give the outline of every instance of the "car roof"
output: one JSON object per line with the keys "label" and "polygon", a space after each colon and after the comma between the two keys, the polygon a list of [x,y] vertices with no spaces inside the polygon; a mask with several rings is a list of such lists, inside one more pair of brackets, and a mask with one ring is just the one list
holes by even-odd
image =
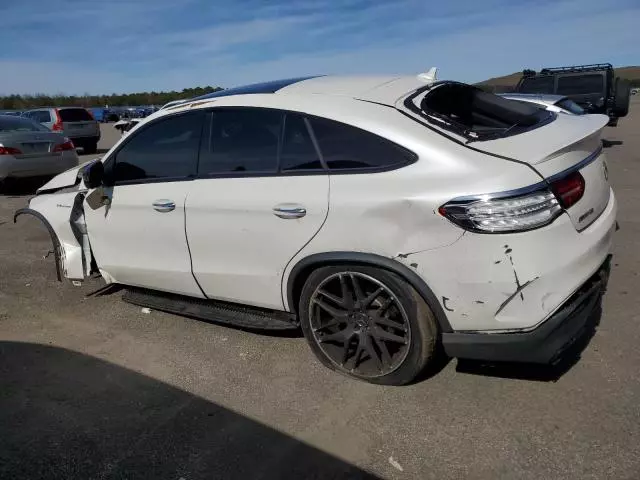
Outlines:
{"label": "car roof", "polygon": [[85,107],[77,106],[62,106],[56,107],[46,106],[42,106],[44,107],[30,108],[32,109],[23,110],[23,112],[37,111],[44,110],[51,110],[58,109],[56,110],[76,109],[80,109],[89,110]]}
{"label": "car roof", "polygon": [[367,75],[353,76],[342,76],[324,75],[320,76],[301,77],[265,82],[230,88],[184,101],[177,105],[160,110],[165,113],[180,111],[196,105],[206,104],[208,99],[213,101],[217,98],[246,95],[281,95],[314,96],[327,95],[344,97],[392,106],[401,97],[431,82],[418,76]]}

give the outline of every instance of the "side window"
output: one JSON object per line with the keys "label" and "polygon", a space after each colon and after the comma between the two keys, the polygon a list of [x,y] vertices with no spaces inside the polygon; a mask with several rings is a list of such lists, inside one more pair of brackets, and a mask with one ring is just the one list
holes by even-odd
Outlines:
{"label": "side window", "polygon": [[131,133],[132,136],[116,154],[113,175],[114,182],[141,180],[157,178],[178,178],[185,177],[195,174],[197,162],[203,115],[199,112],[193,112],[159,120],[137,132]]}
{"label": "side window", "polygon": [[37,112],[38,115],[37,120],[38,122],[43,123],[51,122],[51,116],[49,111],[48,110],[45,110]]}
{"label": "side window", "polygon": [[309,170],[322,170],[323,168],[310,136],[308,129],[303,117],[297,114],[288,113],[285,118],[285,122],[283,140],[280,159],[280,167],[282,171]]}
{"label": "side window", "polygon": [[223,109],[213,111],[210,118],[207,141],[203,141],[200,156],[198,173],[203,175],[212,174],[243,172],[253,172],[268,173],[277,171],[278,146],[283,116],[282,112],[272,110],[253,108]]}
{"label": "side window", "polygon": [[320,118],[309,118],[322,155],[330,170],[382,168],[396,166],[413,160],[415,154],[387,140],[369,132],[337,122]]}

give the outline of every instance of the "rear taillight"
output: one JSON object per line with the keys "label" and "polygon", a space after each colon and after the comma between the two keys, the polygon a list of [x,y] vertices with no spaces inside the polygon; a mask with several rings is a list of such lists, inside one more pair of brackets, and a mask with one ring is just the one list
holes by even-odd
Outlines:
{"label": "rear taillight", "polygon": [[551,186],[552,190],[558,199],[561,206],[566,209],[576,204],[582,197],[585,191],[585,181],[580,172],[574,172],[558,180],[551,182]]}
{"label": "rear taillight", "polygon": [[52,127],[52,131],[62,131],[63,129],[63,124],[58,109],[54,109],[55,117],[56,115],[56,120],[53,125]]}
{"label": "rear taillight", "polygon": [[541,227],[550,223],[562,213],[562,208],[553,192],[544,187],[518,195],[498,194],[485,195],[455,199],[439,208],[439,213],[454,223],[468,230],[486,233],[503,233],[525,231]]}
{"label": "rear taillight", "polygon": [[70,139],[65,137],[64,140],[65,141],[61,144],[55,145],[53,149],[53,152],[58,152],[74,150],[75,148],[74,144],[73,143]]}
{"label": "rear taillight", "polygon": [[6,147],[0,144],[0,155],[17,155],[22,154],[22,151],[16,148],[12,147]]}

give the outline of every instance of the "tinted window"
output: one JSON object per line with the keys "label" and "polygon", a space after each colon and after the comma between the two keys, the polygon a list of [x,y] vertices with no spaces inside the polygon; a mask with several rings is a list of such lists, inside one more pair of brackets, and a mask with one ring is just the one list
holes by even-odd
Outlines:
{"label": "tinted window", "polygon": [[58,111],[60,117],[63,122],[91,121],[93,118],[87,110],[83,108],[65,108]]}
{"label": "tinted window", "polygon": [[286,114],[285,127],[281,152],[280,167],[282,171],[300,170],[319,169],[323,168],[311,139],[308,129],[302,116],[295,114]]}
{"label": "tinted window", "polygon": [[45,127],[26,118],[4,116],[0,116],[0,132],[18,132],[41,131],[47,131],[49,130]]}
{"label": "tinted window", "polygon": [[114,181],[126,181],[170,177],[185,177],[195,173],[202,125],[202,116],[199,111],[160,120],[131,134],[132,136],[116,154],[114,173]]}
{"label": "tinted window", "polygon": [[203,143],[199,165],[199,174],[211,174],[241,172],[276,172],[277,166],[278,146],[283,116],[281,112],[272,110],[247,108],[235,110],[216,110],[211,114],[208,141]]}
{"label": "tinted window", "polygon": [[580,94],[603,93],[604,89],[604,76],[597,74],[591,74],[587,75],[576,75],[560,77],[558,79],[558,94],[568,95],[569,94]]}
{"label": "tinted window", "polygon": [[374,168],[387,167],[403,163],[413,159],[413,154],[401,147],[376,135],[357,128],[329,120],[317,118],[309,118],[323,157],[329,168],[333,170],[359,168]]}
{"label": "tinted window", "polygon": [[539,77],[534,77],[524,78],[520,84],[517,90],[523,93],[554,93],[554,76],[541,76]]}

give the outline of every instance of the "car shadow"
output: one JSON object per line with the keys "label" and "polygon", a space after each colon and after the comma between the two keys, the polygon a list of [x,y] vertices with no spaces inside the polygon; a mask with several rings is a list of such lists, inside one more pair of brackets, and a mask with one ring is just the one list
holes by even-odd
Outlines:
{"label": "car shadow", "polygon": [[460,373],[514,379],[547,382],[553,382],[557,381],[581,360],[582,352],[586,349],[596,332],[602,316],[601,300],[588,319],[581,335],[562,354],[553,364],[546,365],[508,362],[487,362],[459,359],[456,366],[456,371]]}
{"label": "car shadow", "polygon": [[602,139],[602,143],[604,148],[610,148],[613,146],[615,146],[622,145],[624,142],[620,140],[610,140]]}
{"label": "car shadow", "polygon": [[162,479],[235,478],[374,479],[379,477],[274,429],[199,397],[136,372],[81,353],[47,345],[2,341],[0,345],[0,426],[0,478],[53,478],[76,479],[101,478],[147,478]]}

